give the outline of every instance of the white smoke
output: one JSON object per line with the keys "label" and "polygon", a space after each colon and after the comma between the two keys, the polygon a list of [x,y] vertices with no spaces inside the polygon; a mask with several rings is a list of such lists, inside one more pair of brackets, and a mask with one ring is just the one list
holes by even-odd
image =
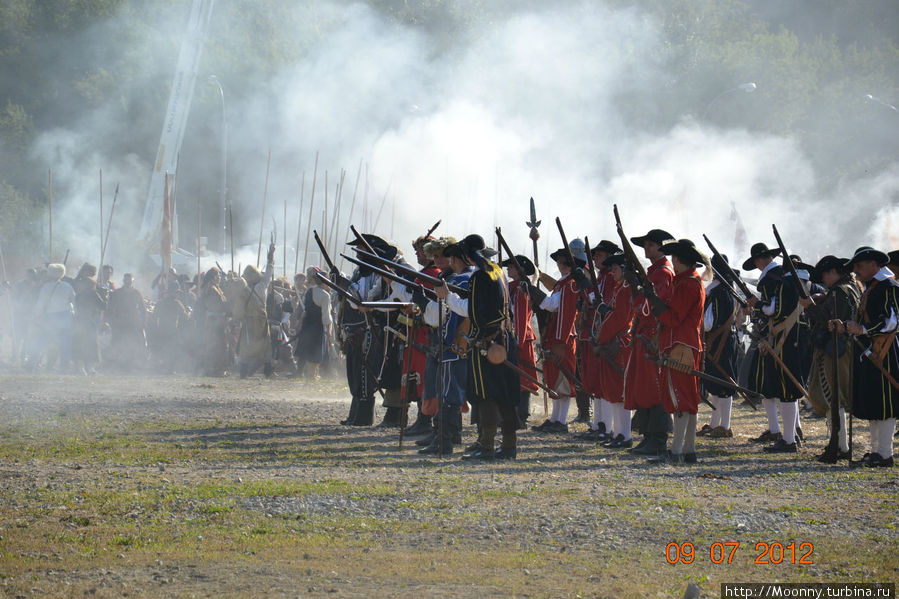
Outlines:
{"label": "white smoke", "polygon": [[[860,179],[842,181],[836,198],[820,193],[820,178],[795,140],[744,130],[720,130],[686,116],[666,127],[657,121],[659,90],[671,88],[675,59],[658,25],[644,13],[586,2],[510,14],[483,22],[452,21],[452,34],[433,35],[389,21],[365,5],[320,3],[297,9],[295,39],[297,61],[278,70],[266,81],[229,81],[226,65],[204,65],[225,83],[230,127],[230,183],[238,245],[253,244],[258,237],[266,150],[273,152],[267,211],[283,230],[283,201],[289,200],[285,234],[295,246],[301,173],[307,173],[300,244],[304,248],[314,155],[320,153],[313,226],[319,230],[324,203],[323,174],[328,169],[330,210],[340,168],[347,168],[339,240],[345,235],[355,174],[361,158],[368,164],[369,179],[361,183],[352,222],[371,226],[380,211],[377,234],[394,238],[408,256],[411,241],[441,218],[439,233],[460,237],[475,231],[490,239],[497,224],[517,252],[530,253],[527,237],[528,198],[534,196],[542,223],[541,256],[562,244],[552,219],[561,216],[569,238],[589,234],[592,243],[615,237],[611,205],[617,202],[629,234],[636,235],[657,227],[701,243],[704,232],[735,260],[746,256],[749,247],[734,247],[731,205],[737,206],[751,242],[774,243],[770,225],[776,222],[791,251],[810,261],[826,253],[848,254],[858,244],[896,245],[897,162]],[[34,148],[69,194],[71,236],[96,246],[96,172],[102,167],[107,181],[122,180],[123,197],[140,204],[155,150],[147,147],[142,157],[103,155],[102,148],[90,148],[74,123],[72,130],[47,132]],[[187,137],[205,134],[210,139],[184,142],[200,149],[184,159],[183,188],[188,195],[217,187],[217,138],[189,127]],[[200,119],[197,106],[217,112],[213,90],[203,88],[201,71],[192,119]],[[873,225],[852,211],[885,209]],[[140,205],[121,226],[138,228]],[[127,131],[127,123],[111,122],[108,131]],[[709,87],[706,102],[723,91]],[[253,24],[228,23],[235,32]],[[95,126],[103,109],[86,121]],[[154,57],[155,47],[140,49]]]}

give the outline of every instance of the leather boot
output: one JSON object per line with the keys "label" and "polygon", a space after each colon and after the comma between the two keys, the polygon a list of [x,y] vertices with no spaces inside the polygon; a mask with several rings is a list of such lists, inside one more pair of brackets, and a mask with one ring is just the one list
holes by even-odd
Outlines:
{"label": "leather boot", "polygon": [[429,433],[432,429],[431,416],[426,416],[419,412],[415,422],[412,426],[408,427],[403,433],[407,436],[414,436]]}
{"label": "leather boot", "polygon": [[576,404],[578,412],[575,422],[588,423],[591,421],[590,412],[590,398],[585,392],[581,391],[576,394]]}
{"label": "leather boot", "polygon": [[358,409],[359,397],[352,397],[349,413],[346,419],[340,421],[340,425],[352,425],[355,420]]}
{"label": "leather boot", "polygon": [[379,428],[395,428],[400,426],[401,408],[389,407],[386,410],[383,420],[376,426]]}
{"label": "leather boot", "polygon": [[353,426],[369,426],[373,425],[375,402],[374,398],[359,399],[359,402],[356,417],[352,423]]}

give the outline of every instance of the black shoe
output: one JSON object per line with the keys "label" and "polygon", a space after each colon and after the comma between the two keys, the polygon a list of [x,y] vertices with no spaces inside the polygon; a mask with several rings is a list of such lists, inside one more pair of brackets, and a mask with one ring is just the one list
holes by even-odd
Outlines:
{"label": "black shoe", "polygon": [[349,413],[346,419],[340,421],[340,424],[345,426],[350,425],[355,421],[358,410],[358,406],[359,400],[356,396],[351,399],[351,403]]}
{"label": "black shoe", "polygon": [[751,442],[758,443],[776,442],[782,438],[781,433],[773,433],[769,430],[765,430],[762,434],[755,438],[750,439]]}
{"label": "black shoe", "polygon": [[392,408],[388,407],[383,419],[377,426],[376,428],[396,428],[400,426],[400,419],[402,411],[400,408]]}
{"label": "black shoe", "polygon": [[631,454],[649,456],[660,456],[666,454],[666,449],[664,445],[661,445],[654,441],[650,440],[644,445],[635,447],[629,450]]}
{"label": "black shoe", "polygon": [[603,434],[600,430],[596,429],[589,429],[583,432],[574,434],[573,437],[575,439],[593,441],[599,441],[603,439]]}
{"label": "black shoe", "polygon": [[437,437],[436,433],[432,431],[429,435],[426,436],[421,439],[415,441],[415,444],[419,446],[425,446],[429,445],[434,442]]}
{"label": "black shoe", "polygon": [[548,419],[538,425],[534,425],[530,427],[532,431],[543,432],[553,423]]}
{"label": "black shoe", "polygon": [[[436,440],[430,444],[422,449],[418,450],[418,453],[424,455],[436,455],[441,453],[440,448],[440,443]],[[452,454],[453,450],[452,445],[443,447],[442,454],[445,455]]]}
{"label": "black shoe", "polygon": [[517,456],[517,448],[508,448],[508,449],[500,447],[501,448],[496,449],[494,454],[496,460],[515,460]]}
{"label": "black shoe", "polygon": [[480,451],[482,448],[479,442],[475,440],[475,442],[464,449],[464,453],[474,453],[472,452]]}
{"label": "black shoe", "polygon": [[776,442],[772,445],[763,448],[763,451],[767,453],[797,453],[797,443],[788,444],[781,438]]}
{"label": "black shoe", "polygon": [[415,437],[423,435],[430,435],[433,431],[433,425],[429,423],[420,422],[408,428],[404,432],[404,436],[409,437]]}
{"label": "black shoe", "polygon": [[894,467],[894,458],[891,456],[887,458],[883,458],[880,454],[876,453],[872,453],[867,462],[865,462],[865,466],[873,468],[874,467]]}
{"label": "black shoe", "polygon": [[473,452],[462,456],[462,460],[471,461],[495,461],[495,451],[485,451],[482,449],[478,450]]}
{"label": "black shoe", "polygon": [[566,434],[569,432],[569,428],[567,424],[560,422],[553,422],[551,427],[547,429],[546,433],[547,432],[554,434]]}

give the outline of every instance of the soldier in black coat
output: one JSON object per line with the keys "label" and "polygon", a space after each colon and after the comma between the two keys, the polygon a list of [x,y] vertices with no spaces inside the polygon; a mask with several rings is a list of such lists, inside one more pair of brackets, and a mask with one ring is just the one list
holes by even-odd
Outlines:
{"label": "soldier in black coat", "polygon": [[[765,451],[779,453],[793,453],[797,451],[797,436],[798,398],[803,395],[776,359],[770,355],[771,350],[794,376],[801,370],[801,359],[798,322],[802,309],[798,302],[799,296],[794,283],[784,280],[783,268],[773,259],[781,253],[779,249],[769,250],[763,242],[752,245],[750,258],[743,263],[743,270],[759,269],[761,273],[757,286],[760,296],[758,303],[751,297],[748,302],[753,309],[752,315],[756,332],[769,349],[759,351],[754,358],[749,382],[752,389],[762,394],[768,420],[768,429],[754,440],[758,442],[775,441]],[[777,417],[779,407],[784,430],[778,427]]]}
{"label": "soldier in black coat", "polygon": [[896,335],[899,328],[899,286],[893,274],[886,266],[889,261],[887,254],[866,246],[858,249],[852,259],[847,262],[853,269],[857,277],[865,286],[856,320],[844,322],[833,320],[831,326],[857,336],[869,353],[868,357],[856,356],[853,377],[853,413],[856,417],[870,421],[871,451],[864,456],[863,462],[870,467],[893,467],[892,441],[899,412],[899,393],[890,378],[884,375],[875,363],[879,364],[894,380],[899,378],[899,340]]}

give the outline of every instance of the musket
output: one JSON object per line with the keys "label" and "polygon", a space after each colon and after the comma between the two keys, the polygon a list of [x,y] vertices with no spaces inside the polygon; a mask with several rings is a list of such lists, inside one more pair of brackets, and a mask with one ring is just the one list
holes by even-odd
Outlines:
{"label": "musket", "polygon": [[790,258],[782,239],[777,229],[776,225],[772,224],[774,235],[782,253],[784,266],[791,274],[798,291],[800,297],[808,301],[813,305],[815,305],[815,301],[808,293],[799,277],[796,269],[791,258]]}
{"label": "musket", "polygon": [[778,365],[795,386],[802,394],[806,398],[811,402],[812,401],[807,391],[800,381],[796,378],[776,352],[765,339],[758,339],[757,344],[758,348],[766,352]]}
{"label": "musket", "polygon": [[556,364],[550,357],[554,357],[557,355],[547,350],[541,349],[544,359],[549,359],[566,378],[574,384],[576,390],[579,391],[585,390],[583,384],[579,378],[569,369],[561,363]]}
{"label": "musket", "polygon": [[[739,385],[734,382],[709,375],[693,368],[689,365],[682,363],[672,359],[666,355],[655,356],[648,353],[644,353],[645,358],[662,366],[685,374],[689,374],[699,379],[707,381],[739,391],[748,397],[759,398],[764,398],[761,394],[750,390]],[[715,410],[713,405],[706,399],[702,400]]]}
{"label": "musket", "polygon": [[585,235],[585,241],[588,271],[588,276],[590,280],[592,288],[593,288],[595,301],[600,302],[602,301],[597,279],[594,270],[594,263],[588,237]]}
{"label": "musket", "polygon": [[392,310],[408,308],[416,305],[412,302],[392,301],[361,301],[358,305],[363,308],[374,310],[388,311]]}
{"label": "musket", "polygon": [[314,273],[319,281],[330,289],[334,291],[340,296],[355,306],[359,306],[363,303],[351,294],[337,285],[321,272],[317,271]]}
{"label": "musket", "polygon": [[[407,265],[402,264],[389,260],[378,255],[358,248],[354,248],[357,254],[361,256],[369,267],[373,262],[388,267],[398,273],[406,275],[413,279],[417,278],[436,287],[441,286],[446,282],[443,279],[425,274]],[[446,283],[449,290],[456,293],[463,298],[468,298],[468,290],[452,284]]]}
{"label": "musket", "polygon": [[876,360],[872,354],[870,347],[865,347],[863,343],[854,335],[848,335],[858,347],[861,351],[863,356],[867,357],[868,359],[890,383],[899,392],[899,382],[885,369],[881,363]]}
{"label": "musket", "polygon": [[839,458],[839,434],[841,427],[841,420],[839,414],[839,356],[838,352],[839,342],[839,332],[834,328],[832,335],[833,348],[832,357],[833,379],[831,387],[832,388],[831,405],[831,432],[829,442],[820,460],[825,463],[836,463]]}
{"label": "musket", "polygon": [[427,298],[436,301],[438,297],[434,291],[414,282],[400,276],[395,273],[361,261],[341,253],[341,257],[358,266],[369,269],[376,274],[395,282],[421,290]]}
{"label": "musket", "polygon": [[[737,388],[737,382],[706,352],[705,357],[706,361],[714,366],[721,375],[735,388]],[[743,396],[747,403],[751,406],[753,410],[758,410],[758,405],[750,395],[743,394]]]}
{"label": "musket", "polygon": [[233,209],[231,204],[229,200],[228,209],[229,227],[230,247],[231,267],[231,271],[234,272],[234,252],[233,229]]}
{"label": "musket", "polygon": [[425,235],[426,238],[430,236],[438,227],[441,223],[442,219],[436,222],[432,227],[428,229],[427,233]]}
{"label": "musket", "polygon": [[515,254],[513,253],[502,235],[500,227],[496,227],[495,231],[499,245],[508,254],[509,258],[513,265],[518,271],[523,278],[525,276],[524,271]]}
{"label": "musket", "polygon": [[71,250],[67,249],[65,254],[63,262],[62,261],[63,266],[65,266],[67,262],[67,260],[69,256],[70,251]]}
{"label": "musket", "polygon": [[556,220],[557,227],[560,233],[565,251],[568,259],[571,270],[572,278],[573,278],[574,271],[577,265],[573,254],[568,243],[566,236],[559,217],[556,217],[555,222]]}
{"label": "musket", "polygon": [[314,239],[319,247],[321,254],[325,261],[329,269],[329,273],[333,273],[338,272],[327,251],[319,235],[316,230],[313,229]]}
{"label": "musket", "polygon": [[747,300],[740,300],[743,305],[751,298],[758,302],[759,299],[749,288],[740,276],[739,277],[729,264],[705,234],[702,236],[711,250],[714,256],[717,256],[724,266],[726,274],[730,276],[731,279],[740,289]]}
{"label": "musket", "polygon": [[[498,248],[497,264],[501,264],[503,260],[503,246],[500,244]],[[497,240],[501,234],[501,227],[496,227],[496,228]]]}
{"label": "musket", "polygon": [[506,366],[516,372],[522,377],[535,384],[540,388],[549,394],[550,397],[554,400],[561,398],[557,393],[541,382],[535,377],[525,371],[525,370],[506,359],[502,362]]}
{"label": "musket", "polygon": [[540,236],[537,229],[540,225],[542,221],[537,220],[534,200],[532,196],[530,199],[530,221],[525,223],[530,229],[529,236],[532,241],[534,261],[535,267],[539,268],[539,264],[537,242]]}
{"label": "musket", "polygon": [[641,294],[646,298],[655,295],[654,288],[643,265],[637,257],[631,244],[623,229],[619,213],[617,208],[617,204],[613,204],[613,210],[618,234],[622,243],[622,248],[628,263],[633,271],[636,275],[643,289]]}

